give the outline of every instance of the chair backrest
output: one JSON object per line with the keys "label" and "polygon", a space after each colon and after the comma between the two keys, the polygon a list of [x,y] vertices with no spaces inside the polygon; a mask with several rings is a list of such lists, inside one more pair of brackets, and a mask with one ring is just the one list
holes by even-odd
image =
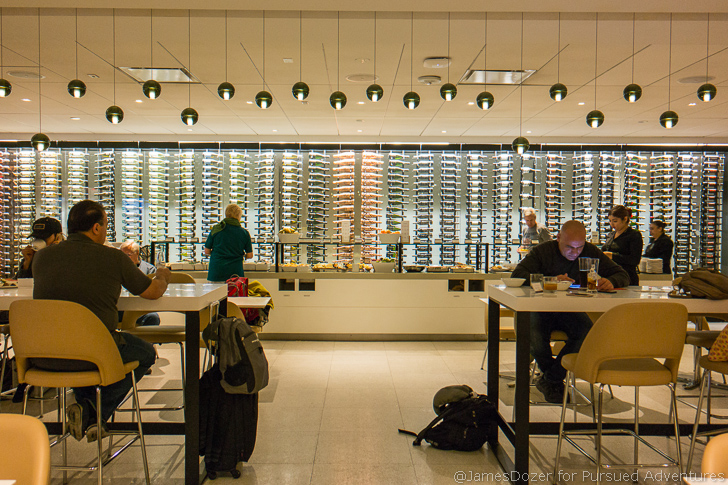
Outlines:
{"label": "chair backrest", "polygon": [[50,483],[50,455],[49,436],[43,423],[35,417],[23,415],[2,413],[0,417],[0,473],[0,479],[14,479],[18,485],[46,485]]}
{"label": "chair backrest", "polygon": [[672,373],[672,382],[676,380],[680,358],[683,352],[687,326],[687,310],[682,304],[670,302],[638,302],[619,305],[607,311],[596,321],[584,340],[575,363],[575,372],[577,376],[594,383],[601,364],[610,360],[648,358],[665,359],[665,365]]}
{"label": "chair backrest", "polygon": [[227,303],[227,316],[230,317],[235,317],[240,319],[245,320],[245,317],[241,309],[235,304],[229,301]]}
{"label": "chair backrest", "polygon": [[10,331],[16,358],[19,382],[25,382],[25,374],[32,366],[29,359],[40,358],[68,359],[86,361],[96,365],[100,373],[102,385],[108,385],[125,378],[124,368],[119,351],[109,331],[96,315],[84,306],[74,302],[55,300],[17,300],[10,305]]}
{"label": "chair backrest", "polygon": [[170,283],[195,283],[195,279],[190,275],[186,273],[172,272],[170,279]]}
{"label": "chair backrest", "polygon": [[704,451],[701,464],[701,473],[704,475],[717,475],[713,478],[728,478],[728,460],[725,459],[728,455],[728,434],[721,434],[710,439]]}

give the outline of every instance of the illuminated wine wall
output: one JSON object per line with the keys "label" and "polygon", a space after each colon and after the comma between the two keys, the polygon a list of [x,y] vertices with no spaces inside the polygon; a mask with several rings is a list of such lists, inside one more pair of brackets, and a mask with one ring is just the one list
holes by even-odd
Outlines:
{"label": "illuminated wine wall", "polygon": [[[399,231],[403,220],[409,221],[412,244],[404,247],[405,264],[432,264],[475,263],[476,243],[489,243],[489,264],[517,261],[516,245],[523,230],[522,209],[532,206],[554,235],[563,222],[573,217],[586,223],[591,240],[604,241],[610,230],[606,216],[611,206],[622,203],[634,210],[633,225],[641,231],[647,245],[649,220],[656,218],[666,221],[668,234],[675,240],[674,268],[680,273],[697,264],[719,269],[721,262],[726,167],[724,153],[674,152],[539,152],[518,156],[512,152],[356,151],[93,149],[80,148],[52,149],[39,154],[27,149],[0,149],[0,272],[5,276],[14,274],[22,247],[29,243],[31,221],[42,216],[59,217],[63,223],[72,204],[87,197],[102,202],[109,216],[108,239],[118,242],[131,237],[143,245],[170,238],[175,241],[167,256],[170,261],[204,260],[201,244],[228,204],[237,203],[243,210],[242,224],[252,233],[255,258],[273,260],[275,233],[286,225],[298,231],[307,244],[283,248],[284,261],[316,263],[395,256],[396,246],[378,246],[377,235],[381,230]],[[351,243],[333,244],[347,223],[355,238]]]}

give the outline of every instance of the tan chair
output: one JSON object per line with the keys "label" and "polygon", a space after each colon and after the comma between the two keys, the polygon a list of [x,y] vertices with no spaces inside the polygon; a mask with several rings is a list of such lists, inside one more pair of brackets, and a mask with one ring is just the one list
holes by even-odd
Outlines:
{"label": "tan chair", "polygon": [[[724,375],[728,375],[728,362],[720,361],[710,361],[707,355],[700,357],[699,364],[703,371],[699,397],[696,412],[696,416],[693,428],[686,471],[688,474],[691,470],[695,446],[698,436],[709,436],[717,434],[724,433],[728,430],[724,429],[716,430],[702,433],[698,433],[698,426],[702,415],[706,414],[707,423],[710,424],[711,417],[715,417],[711,412],[711,397],[710,393],[712,377],[712,373],[716,372]],[[706,410],[703,412],[703,404],[706,393],[708,398]],[[709,443],[713,443],[714,438]]]}
{"label": "tan chair", "polygon": [[[54,300],[19,300],[10,305],[10,325],[17,365],[19,381],[30,385],[60,388],[61,409],[65,409],[66,388],[96,386],[96,400],[97,422],[102,423],[101,413],[100,387],[112,384],[121,380],[139,365],[138,361],[123,363],[117,347],[107,328],[90,310],[78,303]],[[149,484],[149,473],[136,382],[132,379],[133,396],[137,420],[137,432],[113,431],[110,435],[131,435],[135,436],[112,455],[108,453],[104,460],[102,439],[98,439],[98,461],[96,467],[67,467],[66,444],[67,432],[63,438],[63,466],[54,467],[63,470],[98,470],[98,484],[102,483],[104,466],[135,441],[140,440],[146,483]],[[33,365],[32,358],[69,359],[91,363],[97,366],[96,370],[69,372],[43,370]],[[67,429],[65,413],[61,412],[63,429]]]}
{"label": "tan chair", "polygon": [[28,416],[13,414],[0,414],[0,465],[0,478],[12,478],[20,485],[48,485],[50,481],[50,454],[49,437],[44,424],[39,419]]}
{"label": "tan chair", "polygon": [[704,475],[726,478],[728,477],[728,460],[725,458],[728,457],[728,434],[723,434],[710,440],[704,452],[701,465],[701,473]]}
{"label": "tan chair", "polygon": [[[510,328],[501,326],[499,333],[499,338],[502,340],[515,340],[515,332],[513,328]],[[515,315],[513,311],[507,308],[500,307],[500,318],[513,318]],[[486,305],[484,325],[485,340],[487,341],[489,337],[488,332],[488,309]],[[481,370],[485,370],[485,365],[487,357],[488,347],[486,342],[484,354],[481,365]]]}
{"label": "tan chair", "polygon": [[[553,479],[554,484],[558,478],[562,440],[566,440],[597,465],[597,484],[604,468],[623,468],[634,469],[644,467],[676,466],[682,471],[682,458],[679,440],[679,432],[675,390],[679,363],[683,352],[687,322],[687,309],[678,303],[666,302],[640,302],[620,305],[609,310],[600,317],[589,332],[578,353],[565,355],[561,362],[569,373],[563,400]],[[654,447],[639,436],[639,387],[665,385],[670,388],[677,454],[676,460]],[[563,431],[567,405],[567,398],[572,376],[599,386],[596,438],[596,458],[590,456],[584,449],[571,439],[571,435],[595,434],[590,430]],[[607,384],[635,387],[635,431],[625,429],[603,430],[603,390]],[[605,433],[631,435],[634,439],[634,464],[602,464],[602,437]],[[638,451],[640,441],[669,461],[665,464],[640,464]]]}
{"label": "tan chair", "polygon": [[[155,407],[145,406],[141,411],[184,410],[185,370],[185,355],[184,344],[186,340],[185,325],[136,326],[137,319],[149,312],[125,311],[119,328],[123,331],[136,336],[151,344],[177,344],[180,349],[182,388],[162,389],[141,389],[140,392],[183,391],[183,404],[179,406],[159,406]],[[169,283],[194,284],[195,280],[191,275],[184,273],[172,272]],[[200,316],[200,330],[204,329],[210,322],[210,316],[209,311],[201,311]],[[127,411],[127,409],[120,409],[120,411]]]}

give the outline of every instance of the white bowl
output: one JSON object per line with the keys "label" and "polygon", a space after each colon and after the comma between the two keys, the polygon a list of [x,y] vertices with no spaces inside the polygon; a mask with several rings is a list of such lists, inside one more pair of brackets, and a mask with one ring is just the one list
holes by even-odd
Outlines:
{"label": "white bowl", "polygon": [[526,281],[525,278],[502,278],[502,281],[506,286],[511,287],[518,287],[522,286],[525,281]]}
{"label": "white bowl", "polygon": [[557,284],[557,290],[564,291],[568,289],[571,285],[572,283],[569,281],[565,280],[563,281],[558,281]]}
{"label": "white bowl", "polygon": [[372,265],[375,273],[391,273],[394,269],[396,263],[392,262],[372,262]]}

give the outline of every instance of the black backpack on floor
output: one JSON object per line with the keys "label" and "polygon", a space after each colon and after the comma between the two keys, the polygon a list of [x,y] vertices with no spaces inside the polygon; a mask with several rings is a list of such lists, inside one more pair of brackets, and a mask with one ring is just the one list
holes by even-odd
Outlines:
{"label": "black backpack on floor", "polygon": [[[483,446],[490,434],[497,432],[497,411],[495,405],[488,400],[487,396],[478,394],[467,386],[449,386],[437,392],[435,399],[435,409],[438,415],[430,424],[417,434],[408,430],[399,429],[400,433],[416,436],[412,446],[420,446],[423,439],[436,448],[444,450],[469,451],[477,451]],[[438,398],[448,394],[452,396],[451,400],[444,402],[438,402]]]}

